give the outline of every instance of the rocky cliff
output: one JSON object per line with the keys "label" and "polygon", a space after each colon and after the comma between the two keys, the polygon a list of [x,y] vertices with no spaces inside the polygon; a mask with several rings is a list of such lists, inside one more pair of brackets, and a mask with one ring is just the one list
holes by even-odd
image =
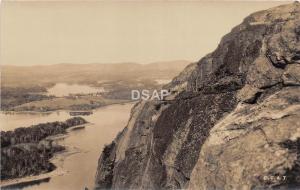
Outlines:
{"label": "rocky cliff", "polygon": [[203,58],[198,62],[190,65],[166,87],[172,92],[164,101],[140,101],[132,110],[132,114],[127,126],[110,145],[106,146],[99,160],[96,181],[97,188],[128,189],[179,189],[183,188],[196,189],[245,189],[275,187],[300,187],[300,87],[300,3],[294,3],[254,13],[246,18],[228,34],[224,36],[216,50]]}

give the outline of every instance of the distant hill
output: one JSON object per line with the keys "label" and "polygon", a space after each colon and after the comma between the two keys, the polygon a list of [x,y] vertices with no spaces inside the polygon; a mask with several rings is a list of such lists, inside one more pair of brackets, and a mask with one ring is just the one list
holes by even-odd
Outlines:
{"label": "distant hill", "polygon": [[24,87],[40,85],[43,86],[50,86],[58,82],[92,84],[96,85],[98,82],[105,81],[137,81],[161,79],[171,79],[187,66],[191,62],[187,61],[171,61],[167,62],[158,62],[146,64],[128,63],[114,63],[108,64],[102,63],[80,64],[63,63],[59,64],[40,66],[41,65],[33,66],[16,66],[2,65],[2,73],[1,80],[2,86],[17,87]]}
{"label": "distant hill", "polygon": [[[38,66],[2,66],[1,87],[1,110],[32,111],[47,111],[61,109],[90,109],[117,102],[121,102],[131,100],[131,90],[141,90],[145,89],[150,90],[159,89],[167,83],[191,62],[185,61],[171,61],[169,62],[157,62],[148,64],[126,63],[104,64],[99,63],[83,64],[75,64],[65,63],[52,65]],[[93,97],[85,96],[80,100],[76,99],[60,98],[47,95],[48,89],[59,83],[80,84],[106,89],[99,97]]]}

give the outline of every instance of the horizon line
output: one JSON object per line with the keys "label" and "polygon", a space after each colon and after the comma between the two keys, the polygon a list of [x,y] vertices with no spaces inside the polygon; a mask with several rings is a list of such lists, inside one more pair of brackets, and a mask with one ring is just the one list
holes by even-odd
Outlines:
{"label": "horizon line", "polygon": [[24,67],[43,66],[47,66],[64,65],[80,65],[97,64],[101,65],[118,64],[129,64],[146,65],[158,63],[162,63],[177,62],[187,62],[191,63],[196,62],[198,61],[193,61],[182,59],[176,59],[178,60],[161,61],[157,61],[145,63],[141,63],[132,61],[116,62],[109,62],[105,63],[103,62],[99,62],[81,63],[77,63],[65,62],[50,64],[35,64],[31,65],[7,64],[1,64],[1,66],[7,66]]}

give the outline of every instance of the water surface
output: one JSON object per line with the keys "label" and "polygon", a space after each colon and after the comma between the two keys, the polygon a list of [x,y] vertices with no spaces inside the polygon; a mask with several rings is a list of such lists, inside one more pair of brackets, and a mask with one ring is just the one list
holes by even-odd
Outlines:
{"label": "water surface", "polygon": [[[91,190],[94,186],[94,180],[96,172],[98,159],[105,144],[110,144],[115,137],[126,125],[128,121],[133,103],[129,103],[121,105],[119,104],[105,107],[94,110],[94,114],[87,116],[81,116],[93,124],[87,126],[83,129],[71,131],[65,139],[59,142],[60,144],[79,151],[78,153],[70,155],[64,158],[62,156],[58,156],[55,161],[59,161],[59,166],[65,171],[65,175],[51,177],[49,181],[41,183],[37,185],[25,186],[24,189],[39,190],[54,190],[58,189],[63,190],[70,190],[83,189],[87,186]],[[33,124],[51,121],[63,121],[71,117],[65,110],[48,114],[7,114],[1,113],[1,123],[6,125],[5,129],[13,129],[19,126],[28,126],[28,124]]]}
{"label": "water surface", "polygon": [[57,83],[52,87],[46,90],[48,91],[47,95],[53,95],[57,97],[61,97],[70,95],[71,94],[84,94],[95,93],[99,93],[104,92],[104,88],[98,87],[93,87],[86,85],[75,84]]}
{"label": "water surface", "polygon": [[22,127],[26,127],[37,124],[42,123],[58,121],[64,121],[70,118],[69,112],[65,111],[56,111],[58,112],[40,113],[35,112],[37,113],[31,112],[33,113],[27,112],[1,112],[0,114],[0,118],[1,130],[3,131],[14,130],[15,128]]}

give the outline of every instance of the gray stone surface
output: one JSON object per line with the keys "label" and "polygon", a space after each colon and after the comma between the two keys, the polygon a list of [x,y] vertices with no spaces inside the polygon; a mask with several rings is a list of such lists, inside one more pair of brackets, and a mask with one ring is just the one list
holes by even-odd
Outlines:
{"label": "gray stone surface", "polygon": [[[215,51],[207,55],[198,62],[189,66],[177,77],[170,84],[166,85],[172,93],[165,101],[146,101],[138,103],[132,111],[132,115],[127,127],[120,133],[113,143],[115,147],[103,153],[100,159],[96,179],[97,188],[130,189],[179,189],[183,188],[198,189],[243,189],[262,188],[279,186],[284,187],[294,187],[300,184],[297,180],[300,176],[300,159],[299,140],[300,136],[299,109],[299,86],[300,20],[300,6],[298,2],[251,14],[228,34],[223,37],[219,45]],[[266,180],[266,176],[279,176],[288,176],[284,181]],[[102,176],[109,173],[107,178]]]}

